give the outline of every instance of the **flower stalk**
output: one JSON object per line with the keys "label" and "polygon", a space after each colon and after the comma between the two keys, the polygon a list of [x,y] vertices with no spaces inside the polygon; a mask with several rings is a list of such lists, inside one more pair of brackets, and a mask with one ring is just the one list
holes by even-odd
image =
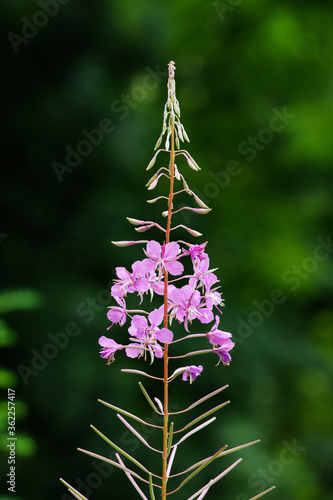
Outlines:
{"label": "flower stalk", "polygon": [[[143,371],[130,368],[121,370],[123,372],[156,380],[163,384],[163,402],[156,397],[151,397],[139,380],[139,386],[146,401],[157,415],[163,418],[163,426],[152,424],[128,411],[100,400],[102,404],[115,411],[118,418],[137,440],[149,450],[161,457],[162,475],[155,474],[93,426],[90,427],[116,451],[117,462],[80,448],[83,453],[111,464],[123,471],[141,499],[148,500],[147,496],[139,486],[138,481],[149,487],[149,500],[155,500],[154,488],[159,490],[162,500],[179,490],[212,462],[234,452],[256,443],[256,441],[229,449],[224,445],[208,457],[194,464],[181,473],[170,475],[173,462],[179,459],[179,448],[182,443],[215,422],[217,416],[211,416],[227,405],[230,401],[219,402],[207,411],[200,413],[179,429],[168,418],[186,413],[211,398],[216,396],[229,386],[219,387],[182,410],[169,411],[169,387],[180,375],[183,382],[191,384],[203,373],[203,366],[189,364],[175,368],[169,376],[169,366],[180,359],[212,353],[218,358],[218,363],[228,367],[231,360],[230,352],[234,346],[230,333],[219,329],[221,309],[224,305],[215,268],[211,268],[206,248],[207,243],[195,244],[182,240],[172,241],[171,235],[174,230],[184,230],[193,237],[201,237],[201,233],[183,224],[172,225],[172,216],[179,217],[185,209],[204,216],[211,210],[188,186],[181,166],[175,164],[175,157],[185,157],[187,167],[197,172],[200,168],[190,154],[180,147],[180,143],[189,140],[185,129],[180,120],[180,107],[176,97],[175,64],[172,60],[169,64],[168,96],[164,111],[162,132],[155,146],[156,151],[146,170],[152,169],[160,152],[169,154],[168,168],[159,167],[146,184],[148,190],[154,189],[162,178],[169,179],[169,193],[152,199],[147,203],[167,202],[161,215],[166,218],[165,228],[155,222],[127,216],[128,222],[135,226],[137,232],[145,232],[152,228],[160,229],[163,237],[162,244],[155,240],[117,241],[113,242],[118,248],[138,244],[147,246],[142,250],[146,258],[133,262],[131,272],[123,267],[116,267],[117,277],[110,291],[117,305],[110,306],[107,315],[111,323],[108,330],[116,324],[124,326],[129,318],[131,325],[125,327],[130,335],[128,343],[119,342],[102,335],[99,340],[101,357],[107,360],[108,365],[113,362],[118,351],[124,351],[129,358],[145,360],[150,359],[150,365],[157,357],[162,360],[163,376],[157,377]],[[157,450],[127,419],[133,420],[162,434],[162,445]],[[189,499],[203,500],[212,486],[236,466],[242,459],[237,461],[197,491]],[[174,209],[174,198],[182,193],[190,196],[198,207],[184,206]],[[153,299],[155,295],[160,298],[161,306],[149,311],[142,305],[147,294]],[[127,299],[129,294],[136,294],[140,300],[140,309],[127,307]],[[189,333],[193,321],[199,322],[209,330],[205,333]],[[169,488],[168,481],[172,482],[183,474],[187,474],[177,487]],[[190,259],[194,273],[186,271],[181,259]],[[182,325],[186,333],[178,335],[171,327],[176,323]],[[194,338],[204,342],[203,346],[194,351],[191,345]],[[75,498],[84,498],[79,492],[63,481]],[[189,345],[184,353],[174,352],[174,345],[180,346]],[[131,470],[123,459],[138,468],[138,472]],[[183,184],[183,189],[173,189],[176,182]],[[162,142],[165,135],[165,149],[158,149]],[[262,496],[272,489],[268,489],[258,496]]]}

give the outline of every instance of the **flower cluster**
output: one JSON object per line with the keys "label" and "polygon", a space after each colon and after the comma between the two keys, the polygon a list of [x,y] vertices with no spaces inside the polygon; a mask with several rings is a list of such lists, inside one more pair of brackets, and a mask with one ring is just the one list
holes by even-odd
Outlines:
{"label": "flower cluster", "polygon": [[[110,362],[114,360],[115,351],[124,349],[129,358],[146,357],[148,352],[152,363],[155,357],[159,358],[163,357],[163,344],[171,344],[175,338],[170,328],[160,327],[164,316],[164,309],[163,305],[149,313],[144,310],[127,309],[126,301],[129,294],[137,294],[142,304],[145,293],[149,294],[151,299],[156,295],[163,295],[165,287],[164,277],[165,273],[176,278],[167,283],[167,314],[169,327],[175,319],[179,324],[183,323],[185,330],[189,333],[189,326],[195,318],[202,324],[209,324],[215,321],[210,331],[205,334],[195,334],[206,337],[213,346],[212,352],[216,353],[223,364],[229,365],[231,358],[229,352],[235,344],[230,340],[231,334],[218,329],[220,317],[213,312],[214,306],[221,315],[220,307],[224,305],[219,291],[218,278],[210,269],[209,257],[205,250],[206,243],[199,245],[192,245],[183,242],[183,248],[176,242],[170,242],[162,245],[154,240],[148,242],[144,250],[145,258],[132,264],[132,273],[123,267],[116,267],[117,278],[111,289],[111,294],[117,303],[116,307],[111,305],[107,317],[111,322],[110,328],[116,323],[122,327],[130,317],[131,323],[128,328],[130,343],[126,345],[118,344],[112,339],[103,336],[98,340],[102,348],[101,356]],[[184,275],[184,266],[179,259],[190,258],[194,274]],[[186,374],[189,373],[190,382],[197,377],[190,374],[197,373],[192,366],[190,371],[185,370],[183,380],[188,380]],[[187,281],[181,287],[174,285],[180,280]]]}

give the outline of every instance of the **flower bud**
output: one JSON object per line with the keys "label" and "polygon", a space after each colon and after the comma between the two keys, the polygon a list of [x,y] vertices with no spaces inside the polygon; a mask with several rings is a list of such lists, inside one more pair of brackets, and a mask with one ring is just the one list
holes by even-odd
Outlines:
{"label": "flower bud", "polygon": [[111,243],[118,247],[123,247],[130,246],[136,243],[133,241],[111,241]]}
{"label": "flower bud", "polygon": [[135,229],[136,231],[142,233],[140,232],[144,232],[146,231],[155,225],[153,224],[150,224],[136,228]]}
{"label": "flower bud", "polygon": [[146,169],[147,171],[153,167],[155,163],[156,159],[156,155],[154,155],[154,156],[149,163]]}
{"label": "flower bud", "polygon": [[192,209],[195,213],[202,214],[206,214],[211,211],[211,208],[207,208],[209,207],[205,208],[192,208]]}
{"label": "flower bud", "polygon": [[146,185],[146,187],[150,188],[149,187],[150,185],[156,181],[157,177],[157,176],[155,173],[149,180]]}
{"label": "flower bud", "polygon": [[174,173],[177,180],[181,180],[179,171],[176,164],[174,164]]}
{"label": "flower bud", "polygon": [[196,171],[199,169],[197,167],[194,163],[191,158],[186,156],[187,162],[190,168]]}
{"label": "flower bud", "polygon": [[160,145],[162,141],[162,134],[157,141],[156,146],[155,144],[154,150],[156,150]]}
{"label": "flower bud", "polygon": [[132,218],[127,217],[126,219],[132,224],[135,225],[141,225],[146,223],[146,221],[144,221]]}
{"label": "flower bud", "polygon": [[209,208],[194,192],[193,195],[196,202],[200,207],[208,209]]}
{"label": "flower bud", "polygon": [[191,142],[190,141],[186,132],[183,126],[184,125],[181,125],[183,130],[183,133],[184,137],[187,142]]}
{"label": "flower bud", "polygon": [[156,186],[158,182],[158,177],[157,177],[153,180],[151,181],[153,182],[150,182],[147,189],[150,190],[154,189]]}

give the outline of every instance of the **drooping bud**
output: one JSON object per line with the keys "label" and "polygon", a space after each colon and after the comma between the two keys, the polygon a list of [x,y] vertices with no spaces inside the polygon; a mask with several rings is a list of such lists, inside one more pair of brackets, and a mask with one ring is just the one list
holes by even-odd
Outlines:
{"label": "drooping bud", "polygon": [[136,228],[135,229],[136,231],[142,233],[140,232],[144,232],[148,230],[154,226],[154,224],[150,224]]}
{"label": "drooping bud", "polygon": [[199,167],[195,164],[194,160],[190,157],[186,156],[187,162],[190,168],[196,171],[200,170],[199,169]]}
{"label": "drooping bud", "polygon": [[144,221],[132,218],[127,217],[126,219],[132,224],[135,225],[141,225],[146,223],[146,221]]}
{"label": "drooping bud", "polygon": [[177,180],[181,180],[180,174],[176,164],[174,164],[174,174]]}
{"label": "drooping bud", "polygon": [[157,141],[156,146],[155,144],[154,150],[156,150],[160,145],[162,141],[162,134]]}
{"label": "drooping bud", "polygon": [[149,180],[146,185],[146,187],[150,188],[149,187],[150,185],[155,182],[157,178],[157,174],[154,174]]}
{"label": "drooping bud", "polygon": [[156,155],[154,155],[154,156],[149,163],[146,169],[147,171],[151,169],[154,165],[156,160]]}
{"label": "drooping bud", "polygon": [[144,244],[148,243],[149,240],[139,240],[135,241],[111,241],[111,243],[118,247],[125,247],[130,246],[136,244]]}
{"label": "drooping bud", "polygon": [[193,196],[196,202],[200,207],[208,209],[209,207],[194,193],[193,192]]}
{"label": "drooping bud", "polygon": [[207,207],[208,208],[192,208],[192,209],[195,213],[202,214],[206,214],[211,211],[211,208]]}

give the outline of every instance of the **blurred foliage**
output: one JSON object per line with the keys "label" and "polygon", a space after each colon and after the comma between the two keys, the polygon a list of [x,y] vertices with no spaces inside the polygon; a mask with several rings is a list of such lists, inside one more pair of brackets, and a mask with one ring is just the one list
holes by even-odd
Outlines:
{"label": "blurred foliage", "polygon": [[[17,462],[25,457],[30,457],[36,452],[36,441],[28,432],[21,432],[22,421],[26,418],[29,412],[26,401],[16,398],[16,388],[19,382],[19,378],[11,363],[6,362],[4,366],[0,366],[0,389],[2,398],[0,402],[0,429],[1,433],[0,444],[0,458],[3,463],[2,470],[7,470],[9,473],[8,456],[8,443],[7,439],[8,435],[8,401],[10,404],[12,414],[9,416],[15,420],[15,436],[17,440],[15,443],[15,467],[17,467]],[[16,311],[33,309],[37,307],[41,304],[41,298],[40,294],[33,290],[15,290],[0,293],[0,313],[4,314]],[[18,340],[18,336],[17,332],[9,327],[6,321],[0,318],[0,349],[9,348],[17,344]],[[15,396],[8,400],[8,389],[12,390],[9,394],[13,395],[13,390],[15,390]],[[0,500],[8,500],[8,497],[0,495]],[[21,393],[19,397],[25,397]],[[12,402],[15,405],[13,410]]]}
{"label": "blurred foliage", "polygon": [[[224,397],[232,402],[222,411],[213,430],[202,430],[202,440],[184,443],[184,464],[203,457],[225,443],[231,447],[259,438],[262,442],[242,452],[243,462],[211,490],[210,498],[245,500],[257,493],[259,480],[278,486],[270,499],[332,500],[332,294],[332,170],[333,82],[331,73],[333,54],[333,16],[331,2],[308,0],[227,2],[102,0],[60,3],[52,0],[36,2],[2,0],[0,22],[4,36],[0,51],[4,67],[1,148],[2,153],[0,246],[2,289],[32,288],[43,296],[43,308],[33,309],[37,297],[20,298],[19,312],[12,307],[7,325],[1,318],[0,336],[9,371],[1,375],[3,387],[17,380],[16,391],[26,417],[18,422],[19,433],[31,437],[36,445],[35,454],[19,458],[16,495],[30,499],[66,498],[60,475],[77,487],[79,481],[89,484],[92,498],[129,498],[135,494],[120,472],[98,473],[93,460],[76,452],[77,446],[97,452],[111,452],[88,427],[91,423],[110,436],[129,441],[115,415],[97,403],[97,397],[145,416],[151,411],[138,392],[135,376],[119,374],[120,367],[140,366],[118,355],[116,364],[108,369],[98,355],[98,337],[105,332],[110,283],[117,265],[128,266],[139,257],[136,248],[113,249],[110,240],[134,238],[134,231],[124,217],[151,218],[152,207],[146,204],[147,165],[160,132],[166,92],[166,67],[171,58],[176,62],[177,91],[184,125],[191,140],[189,150],[202,169],[199,174],[185,169],[187,181],[214,210],[208,215],[179,220],[203,232],[213,266],[217,266],[226,303],[222,326],[238,338],[230,368],[214,367],[214,360],[200,359],[206,369],[191,389],[178,382],[172,404],[183,405],[219,385],[231,385]],[[100,129],[101,123],[110,125],[99,144],[72,164],[59,181],[52,164],[65,164],[68,151],[76,151],[92,130]],[[286,441],[306,448],[291,463],[277,467]],[[205,473],[198,486],[231,463],[231,456]],[[261,470],[267,470],[269,479],[258,479]],[[273,121],[277,113],[284,114],[284,121]],[[160,388],[152,386],[149,392],[158,395]],[[279,289],[281,302],[272,301]],[[11,344],[17,334],[20,342]]]}

